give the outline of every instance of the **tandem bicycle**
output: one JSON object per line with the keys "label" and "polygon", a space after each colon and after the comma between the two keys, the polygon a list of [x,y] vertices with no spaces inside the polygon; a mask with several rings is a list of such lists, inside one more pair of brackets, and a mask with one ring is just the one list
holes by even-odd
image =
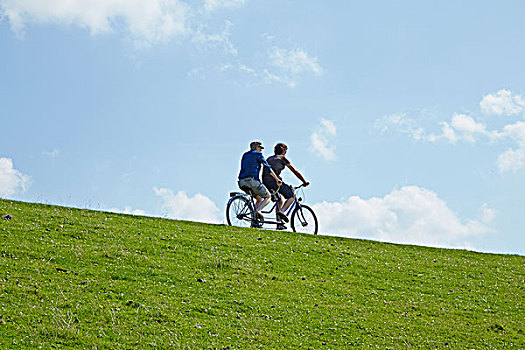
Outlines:
{"label": "tandem bicycle", "polygon": [[[241,189],[247,193],[239,192],[230,192],[230,198],[226,207],[226,216],[228,225],[233,226],[242,227],[263,228],[264,225],[277,225],[278,228],[282,223],[277,218],[277,212],[280,211],[278,190],[272,192],[273,207],[266,211],[262,210],[260,214],[263,214],[264,220],[257,218],[255,210],[255,199],[252,192],[248,189]],[[302,203],[303,198],[298,196],[298,191],[305,186],[301,185],[294,188],[294,201],[284,214],[290,218],[290,223],[291,229],[295,232],[305,233],[314,235],[318,233],[318,220],[312,208]],[[275,209],[275,219],[267,218]]]}

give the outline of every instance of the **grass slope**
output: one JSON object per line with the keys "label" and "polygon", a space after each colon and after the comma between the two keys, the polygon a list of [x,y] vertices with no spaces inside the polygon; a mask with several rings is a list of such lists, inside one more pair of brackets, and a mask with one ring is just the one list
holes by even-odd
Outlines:
{"label": "grass slope", "polygon": [[524,300],[524,257],[389,244],[358,240],[249,229],[142,217],[0,200],[0,215],[12,214],[12,220],[0,220],[0,348],[168,348],[191,349],[304,348],[323,349],[365,347],[390,348],[525,349]]}

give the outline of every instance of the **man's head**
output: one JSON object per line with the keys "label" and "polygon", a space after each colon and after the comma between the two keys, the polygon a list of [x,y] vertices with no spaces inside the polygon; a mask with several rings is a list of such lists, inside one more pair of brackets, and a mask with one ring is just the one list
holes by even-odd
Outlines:
{"label": "man's head", "polygon": [[250,143],[250,149],[252,150],[254,150],[263,151],[261,150],[265,148],[263,147],[261,142],[257,141],[255,141]]}
{"label": "man's head", "polygon": [[280,155],[284,154],[287,150],[288,147],[283,143],[279,143],[275,145],[274,150],[274,154],[276,155]]}

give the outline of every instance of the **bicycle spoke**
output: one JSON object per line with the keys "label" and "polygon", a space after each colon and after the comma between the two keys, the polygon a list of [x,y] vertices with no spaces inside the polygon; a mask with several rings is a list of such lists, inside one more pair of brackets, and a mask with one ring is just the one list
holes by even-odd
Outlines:
{"label": "bicycle spoke", "polygon": [[312,209],[306,205],[302,205],[295,210],[292,215],[292,227],[295,232],[299,232],[311,234],[317,234],[318,228],[318,224],[317,219]]}
{"label": "bicycle spoke", "polygon": [[227,216],[228,224],[234,226],[247,227],[251,227],[252,217],[252,211],[251,206],[247,199],[241,196],[237,196],[231,200],[227,207]]}

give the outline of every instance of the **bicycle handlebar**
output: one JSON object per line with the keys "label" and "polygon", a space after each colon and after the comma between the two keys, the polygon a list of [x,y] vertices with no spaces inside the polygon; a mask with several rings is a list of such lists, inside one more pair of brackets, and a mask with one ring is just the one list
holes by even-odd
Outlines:
{"label": "bicycle handlebar", "polygon": [[[293,186],[294,191],[295,191],[303,187],[306,187],[305,184],[302,184],[298,186]],[[270,194],[272,194],[273,195],[278,193],[280,186],[278,186],[274,191],[270,190]]]}

